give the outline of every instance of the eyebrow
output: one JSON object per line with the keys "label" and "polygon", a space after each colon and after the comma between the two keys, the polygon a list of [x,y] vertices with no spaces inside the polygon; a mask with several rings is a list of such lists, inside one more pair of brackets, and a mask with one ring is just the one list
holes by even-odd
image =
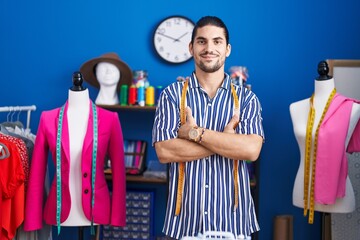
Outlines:
{"label": "eyebrow", "polygon": [[[201,37],[197,37],[196,40],[208,40],[206,38],[199,36]],[[224,40],[224,38],[220,37],[216,37],[211,40]]]}

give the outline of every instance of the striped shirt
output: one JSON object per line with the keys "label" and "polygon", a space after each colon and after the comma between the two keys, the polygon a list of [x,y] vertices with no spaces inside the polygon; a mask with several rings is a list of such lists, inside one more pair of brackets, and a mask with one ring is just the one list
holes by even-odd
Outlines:
{"label": "striped shirt", "polygon": [[[178,239],[184,236],[196,236],[207,231],[219,231],[230,232],[237,236],[249,236],[260,229],[257,220],[253,201],[250,190],[250,184],[247,166],[245,161],[239,161],[238,170],[238,198],[239,206],[234,212],[234,193],[233,160],[219,155],[215,154],[208,157],[185,163],[184,189],[180,215],[176,216],[175,211],[178,175],[178,163],[171,163],[169,170],[169,194],[163,231],[166,235]],[[235,106],[230,84],[231,80],[226,73],[221,87],[219,87],[214,98],[210,98],[199,84],[194,73],[189,80],[186,98],[186,105],[192,109],[192,113],[197,125],[212,130],[222,132],[234,114]],[[162,91],[156,112],[152,134],[152,143],[177,138],[177,132],[180,126],[180,109],[181,93],[185,82],[174,82]],[[242,134],[257,134],[264,137],[260,104],[255,94],[244,87],[235,86],[240,106],[240,122],[235,132]]]}

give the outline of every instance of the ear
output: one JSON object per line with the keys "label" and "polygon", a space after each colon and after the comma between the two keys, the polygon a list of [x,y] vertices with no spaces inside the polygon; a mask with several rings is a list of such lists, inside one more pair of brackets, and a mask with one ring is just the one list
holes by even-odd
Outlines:
{"label": "ear", "polygon": [[231,52],[231,46],[229,43],[227,46],[226,53],[226,57],[230,57],[229,56]]}
{"label": "ear", "polygon": [[193,46],[191,42],[189,44],[189,51],[191,55],[192,57],[193,55]]}

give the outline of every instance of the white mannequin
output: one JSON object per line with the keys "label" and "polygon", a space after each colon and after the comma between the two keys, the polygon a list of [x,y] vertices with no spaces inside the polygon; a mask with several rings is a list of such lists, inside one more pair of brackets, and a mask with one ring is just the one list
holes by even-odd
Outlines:
{"label": "white mannequin", "polygon": [[86,226],[91,225],[91,221],[88,220],[84,214],[82,206],[82,189],[81,158],[83,143],[87,129],[90,107],[90,103],[88,89],[80,91],[75,91],[69,90],[68,99],[68,105],[67,116],[69,132],[70,168],[69,185],[71,200],[71,209],[68,218],[60,225],[65,226]]}
{"label": "white mannequin", "polygon": [[114,105],[119,103],[118,95],[117,90],[117,85],[120,79],[120,71],[117,67],[117,66],[111,63],[107,62],[101,62],[96,65],[95,69],[96,77],[100,85],[100,90],[95,102],[97,104]]}
{"label": "white mannequin", "polygon": [[[303,208],[304,206],[303,194],[304,180],[305,145],[308,114],[310,109],[310,99],[309,98],[290,104],[290,113],[293,125],[294,133],[299,146],[301,158],[299,168],[296,177],[293,190],[293,204],[298,207]],[[316,80],[315,83],[314,97],[313,102],[315,110],[315,114],[314,125],[312,133],[313,139],[314,139],[316,128],[319,122],[323,111],[331,92],[335,86],[334,79],[332,78],[327,80]],[[355,198],[353,188],[348,176],[346,182],[346,190],[344,198],[338,198],[335,204],[327,205],[319,204],[315,202],[314,209],[316,211],[334,213],[347,213],[355,210]],[[352,109],[350,118],[349,127],[346,139],[345,146],[347,146],[356,125],[360,117],[360,104],[354,103]]]}

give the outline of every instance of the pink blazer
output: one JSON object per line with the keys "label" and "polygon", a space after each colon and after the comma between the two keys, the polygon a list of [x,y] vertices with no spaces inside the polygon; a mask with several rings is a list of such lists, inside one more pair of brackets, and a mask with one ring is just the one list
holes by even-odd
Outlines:
{"label": "pink blazer", "polygon": [[[95,197],[95,203],[93,211],[94,222],[100,224],[110,224],[114,226],[124,226],[126,217],[126,185],[122,131],[119,119],[117,113],[96,107],[98,118],[98,146],[96,164]],[[34,149],[31,162],[31,167],[26,198],[24,230],[28,231],[35,230],[42,228],[42,223],[43,217],[47,224],[56,225],[56,177],[55,175],[51,185],[49,195],[43,208],[44,183],[48,159],[48,154],[50,151],[55,167],[56,165],[56,143],[58,120],[60,107],[52,110],[42,112],[36,137]],[[83,145],[81,169],[82,175],[82,205],[86,217],[91,221],[91,171],[93,136],[93,118],[90,104],[90,111],[87,130]],[[67,102],[66,104],[63,119],[63,124],[61,144],[61,175],[62,197],[61,222],[64,222],[68,217],[71,205],[71,199],[69,187],[69,167],[70,163],[69,142],[69,137],[67,117]],[[110,201],[110,194],[104,172],[104,164],[107,156],[111,159],[112,177],[112,195]]]}

